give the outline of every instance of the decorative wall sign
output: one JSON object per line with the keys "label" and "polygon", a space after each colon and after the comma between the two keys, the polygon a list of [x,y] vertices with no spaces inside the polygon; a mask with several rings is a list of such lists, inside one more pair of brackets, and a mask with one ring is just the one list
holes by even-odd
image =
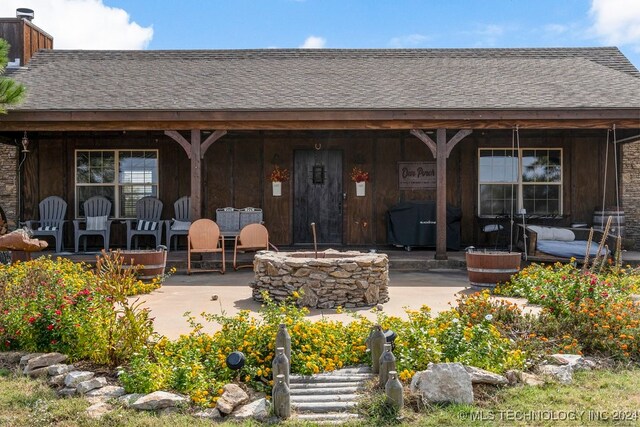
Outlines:
{"label": "decorative wall sign", "polygon": [[436,162],[398,162],[398,176],[399,190],[432,189],[436,189]]}

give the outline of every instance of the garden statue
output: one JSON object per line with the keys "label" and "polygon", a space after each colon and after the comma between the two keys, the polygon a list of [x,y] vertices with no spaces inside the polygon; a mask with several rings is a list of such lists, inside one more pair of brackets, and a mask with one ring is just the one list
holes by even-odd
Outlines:
{"label": "garden statue", "polygon": [[284,375],[280,374],[276,376],[276,381],[272,390],[272,401],[274,409],[274,414],[278,417],[282,419],[286,419],[290,417],[291,413],[290,400],[290,392],[289,388],[285,382]]}
{"label": "garden statue", "polygon": [[384,343],[384,351],[382,355],[379,360],[379,365],[380,369],[379,374],[379,383],[380,387],[385,387],[388,379],[388,375],[390,371],[396,371],[396,360],[391,350],[392,345],[389,343]]}
{"label": "garden statue", "polygon": [[388,373],[389,378],[385,386],[385,392],[387,401],[396,411],[400,411],[403,407],[403,388],[397,376],[397,372],[394,370]]}
{"label": "garden statue", "polygon": [[380,325],[374,325],[371,329],[371,331],[367,340],[367,345],[371,351],[372,371],[374,374],[378,374],[380,366],[379,362],[381,357],[384,350],[384,345],[386,342],[386,338],[384,334]]}
{"label": "garden statue", "polygon": [[276,336],[275,345],[276,348],[280,347],[284,347],[284,352],[286,356],[289,363],[291,363],[291,338],[284,323],[280,323],[278,331]]}
{"label": "garden statue", "polygon": [[281,347],[276,348],[276,355],[272,362],[272,374],[275,379],[280,374],[284,375],[286,384],[289,385],[289,376],[290,366],[289,361],[286,356],[284,352],[285,348]]}

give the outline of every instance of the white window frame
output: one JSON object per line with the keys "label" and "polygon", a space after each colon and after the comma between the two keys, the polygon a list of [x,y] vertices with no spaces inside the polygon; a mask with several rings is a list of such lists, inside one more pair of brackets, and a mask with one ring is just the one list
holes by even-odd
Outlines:
{"label": "white window frame", "polygon": [[[478,167],[477,180],[477,215],[480,217],[491,218],[496,216],[491,214],[483,214],[481,211],[481,194],[480,189],[483,184],[491,185],[491,184],[508,186],[512,185],[516,194],[516,203],[514,206],[514,214],[519,214],[523,208],[524,204],[523,199],[523,186],[536,185],[559,185],[559,215],[563,215],[564,169],[564,153],[563,148],[557,147],[521,147],[521,149],[508,147],[480,147],[477,152]],[[490,150],[511,151],[518,153],[518,161],[517,182],[512,183],[504,182],[480,181],[480,164],[481,152]],[[523,170],[523,151],[548,151],[550,150],[556,150],[560,152],[560,180],[551,182],[524,182],[522,174]]]}
{"label": "white window frame", "polygon": [[[125,152],[154,152],[158,163],[158,182],[148,184],[157,187],[157,194],[160,195],[159,170],[159,149],[76,149],[74,155],[74,183],[75,205],[75,219],[81,218],[79,215],[80,208],[78,191],[79,187],[114,187],[114,199],[113,203],[114,213],[114,218],[119,219],[126,219],[130,217],[120,217],[120,197],[121,187],[127,183],[119,183],[120,167],[120,153]],[[78,183],[78,169],[77,164],[79,152],[112,152],[114,155],[114,181],[110,183]]]}

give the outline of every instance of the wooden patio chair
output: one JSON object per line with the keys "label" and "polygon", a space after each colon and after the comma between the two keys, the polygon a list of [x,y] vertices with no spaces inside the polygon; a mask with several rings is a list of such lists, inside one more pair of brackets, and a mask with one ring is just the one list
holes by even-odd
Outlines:
{"label": "wooden patio chair", "polygon": [[139,235],[147,235],[155,238],[155,244],[154,248],[161,244],[162,224],[160,219],[162,214],[163,204],[160,200],[152,196],[147,196],[138,200],[136,204],[136,220],[131,219],[126,220],[127,234],[127,250],[131,250],[131,241],[134,236],[136,240],[135,245],[137,249]]}
{"label": "wooden patio chair", "polygon": [[253,264],[238,266],[237,263],[237,251],[248,251],[269,250],[269,236],[267,228],[263,225],[254,223],[253,224],[249,224],[242,228],[239,234],[235,239],[233,265],[234,270],[241,268],[253,267]]}
{"label": "wooden patio chair", "polygon": [[175,236],[174,250],[177,250],[178,236],[187,236],[191,225],[190,214],[190,196],[183,196],[174,203],[174,219],[165,221],[166,235],[166,242],[167,250],[170,250],[172,238]]}
{"label": "wooden patio chair", "polygon": [[[85,218],[74,220],[75,252],[78,253],[80,238],[84,236],[94,235],[103,237],[104,249],[106,252],[109,248],[110,232],[112,221],[109,217],[111,215],[112,203],[106,198],[102,196],[93,196],[83,203]],[[87,239],[85,236],[84,243],[84,250],[86,253]]]}
{"label": "wooden patio chair", "polygon": [[30,220],[26,221],[26,225],[31,230],[33,237],[49,236],[53,237],[56,243],[56,252],[61,252],[63,248],[63,228],[65,221],[67,207],[67,203],[61,198],[57,196],[51,196],[46,198],[39,203],[39,220]]}
{"label": "wooden patio chair", "polygon": [[221,236],[219,227],[215,222],[209,219],[200,219],[193,222],[190,226],[187,239],[188,240],[187,257],[188,255],[187,274],[191,275],[191,261],[192,253],[197,253],[201,254],[210,253],[221,253],[222,263],[221,269],[206,270],[202,269],[198,271],[216,271],[225,274],[225,268],[224,238]]}

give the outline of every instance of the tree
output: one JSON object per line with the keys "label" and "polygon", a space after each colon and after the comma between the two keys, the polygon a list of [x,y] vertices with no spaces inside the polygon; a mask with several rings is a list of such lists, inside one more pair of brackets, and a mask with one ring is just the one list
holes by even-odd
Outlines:
{"label": "tree", "polygon": [[7,77],[3,77],[4,72],[8,62],[8,57],[9,45],[5,40],[0,38],[0,114],[5,114],[7,106],[17,104],[23,99],[25,92],[24,86]]}

